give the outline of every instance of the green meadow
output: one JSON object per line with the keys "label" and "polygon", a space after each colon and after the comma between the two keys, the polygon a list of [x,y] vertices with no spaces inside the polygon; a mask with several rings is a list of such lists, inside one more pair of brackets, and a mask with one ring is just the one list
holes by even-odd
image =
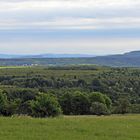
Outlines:
{"label": "green meadow", "polygon": [[9,118],[3,117],[0,118],[0,140],[140,140],[140,115],[125,115],[123,116],[116,115],[112,116],[99,116],[101,117],[93,116],[64,116],[56,118],[40,119],[36,119],[28,117],[13,117]]}

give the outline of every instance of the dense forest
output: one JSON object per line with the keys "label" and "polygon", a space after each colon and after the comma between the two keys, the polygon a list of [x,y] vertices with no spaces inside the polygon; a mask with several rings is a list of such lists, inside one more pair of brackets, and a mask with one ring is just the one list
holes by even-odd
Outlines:
{"label": "dense forest", "polygon": [[119,68],[101,67],[90,65],[83,65],[79,66],[74,66],[52,67],[15,67],[11,68],[5,67],[0,69],[0,114],[6,116],[11,116],[15,114],[20,115],[27,115],[35,117],[43,117],[56,116],[60,114],[71,115],[101,115],[133,113],[140,113],[140,69],[136,68]]}

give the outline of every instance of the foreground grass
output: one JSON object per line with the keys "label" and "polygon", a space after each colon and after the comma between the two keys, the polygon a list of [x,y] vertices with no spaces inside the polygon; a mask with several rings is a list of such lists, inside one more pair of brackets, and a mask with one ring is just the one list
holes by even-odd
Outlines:
{"label": "foreground grass", "polygon": [[0,140],[140,140],[140,115],[129,115],[125,116],[109,116],[105,117],[83,116],[74,117],[76,116],[67,117],[63,117],[50,119],[36,119],[25,117],[7,118],[1,117],[0,120]]}

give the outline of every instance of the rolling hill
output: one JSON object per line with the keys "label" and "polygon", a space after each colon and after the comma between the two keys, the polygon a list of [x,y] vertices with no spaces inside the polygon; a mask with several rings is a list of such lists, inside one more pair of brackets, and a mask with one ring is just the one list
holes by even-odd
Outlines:
{"label": "rolling hill", "polygon": [[43,57],[41,54],[39,57],[39,55],[35,57],[36,56],[31,56],[25,57],[27,56],[21,57],[16,57],[9,59],[11,58],[1,58],[0,61],[0,65],[3,66],[10,66],[33,65],[39,65],[50,66],[55,65],[59,66],[68,65],[90,65],[92,64],[105,66],[120,67],[140,67],[140,51],[135,51],[127,53],[121,55],[117,55],[99,56],[95,56],[97,57],[89,56],[91,57],[84,55],[75,55],[71,56],[63,55],[58,56],[56,55],[48,57]]}

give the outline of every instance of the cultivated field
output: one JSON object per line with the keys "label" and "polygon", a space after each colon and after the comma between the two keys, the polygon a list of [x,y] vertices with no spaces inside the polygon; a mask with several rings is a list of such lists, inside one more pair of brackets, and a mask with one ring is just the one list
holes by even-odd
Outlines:
{"label": "cultivated field", "polygon": [[25,117],[21,117],[7,118],[1,117],[0,120],[0,140],[140,140],[140,115],[127,115],[123,116],[111,116],[103,117],[105,116],[100,117],[90,116],[77,116],[64,117],[45,119],[36,119]]}

